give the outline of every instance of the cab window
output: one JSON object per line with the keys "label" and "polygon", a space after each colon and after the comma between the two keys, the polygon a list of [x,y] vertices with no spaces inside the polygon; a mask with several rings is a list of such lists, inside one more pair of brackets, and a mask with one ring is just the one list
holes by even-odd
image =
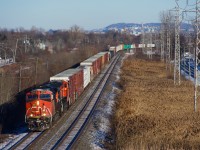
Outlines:
{"label": "cab window", "polygon": [[40,94],[40,99],[45,100],[51,100],[51,95],[49,94]]}
{"label": "cab window", "polygon": [[27,95],[27,101],[37,100],[38,99],[38,95],[34,94],[30,95]]}

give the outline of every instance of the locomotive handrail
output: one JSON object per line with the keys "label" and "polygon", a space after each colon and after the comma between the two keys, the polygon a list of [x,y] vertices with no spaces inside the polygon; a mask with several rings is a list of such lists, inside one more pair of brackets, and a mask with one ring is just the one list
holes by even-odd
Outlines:
{"label": "locomotive handrail", "polygon": [[52,115],[49,109],[50,108],[46,108],[48,111],[51,117],[51,123],[52,121]]}
{"label": "locomotive handrail", "polygon": [[29,108],[26,112],[25,119],[25,124],[26,122],[27,116],[27,112],[32,108]]}

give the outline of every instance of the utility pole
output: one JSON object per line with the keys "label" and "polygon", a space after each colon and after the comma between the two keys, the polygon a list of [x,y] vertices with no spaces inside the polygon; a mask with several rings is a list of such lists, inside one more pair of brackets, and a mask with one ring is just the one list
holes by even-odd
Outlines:
{"label": "utility pole", "polygon": [[145,49],[144,42],[145,35],[143,23],[142,24],[142,49],[143,55],[145,53]]}
{"label": "utility pole", "polygon": [[179,7],[176,7],[175,9],[176,13],[175,18],[175,51],[174,66],[174,84],[176,85],[180,85],[180,26],[179,11]]}
{"label": "utility pole", "polygon": [[150,45],[150,53],[149,57],[152,61],[152,28],[150,32],[150,37],[149,41]]}
{"label": "utility pole", "polygon": [[200,94],[199,87],[199,82],[198,82],[200,78],[198,68],[199,63],[200,65],[200,57],[199,59],[200,51],[199,47],[200,45],[200,36],[199,38],[200,30],[199,24],[200,22],[200,0],[196,0],[196,20],[195,18],[196,22],[195,24],[196,30],[196,35],[195,50],[195,76],[194,74],[195,82],[195,86],[194,101],[194,111],[197,112],[197,99]]}

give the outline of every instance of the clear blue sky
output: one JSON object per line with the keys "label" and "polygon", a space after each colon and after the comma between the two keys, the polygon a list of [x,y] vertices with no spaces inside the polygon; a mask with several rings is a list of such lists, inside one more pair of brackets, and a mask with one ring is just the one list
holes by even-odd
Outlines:
{"label": "clear blue sky", "polygon": [[[114,23],[118,23],[122,22],[127,23],[139,23],[156,22],[160,22],[159,15],[160,11],[168,10],[176,6],[175,0],[0,0],[0,28],[9,28],[7,29],[22,27],[29,29],[33,26],[44,28],[45,30],[52,29],[68,29],[75,24],[87,30],[92,29],[102,28]],[[185,4],[187,0],[178,0],[181,1]]]}

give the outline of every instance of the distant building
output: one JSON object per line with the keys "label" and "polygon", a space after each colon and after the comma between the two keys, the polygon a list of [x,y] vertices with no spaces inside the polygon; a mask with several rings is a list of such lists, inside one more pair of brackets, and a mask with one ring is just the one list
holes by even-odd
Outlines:
{"label": "distant building", "polygon": [[45,44],[40,42],[40,43],[37,44],[37,47],[41,50],[45,50],[46,49],[46,45]]}

